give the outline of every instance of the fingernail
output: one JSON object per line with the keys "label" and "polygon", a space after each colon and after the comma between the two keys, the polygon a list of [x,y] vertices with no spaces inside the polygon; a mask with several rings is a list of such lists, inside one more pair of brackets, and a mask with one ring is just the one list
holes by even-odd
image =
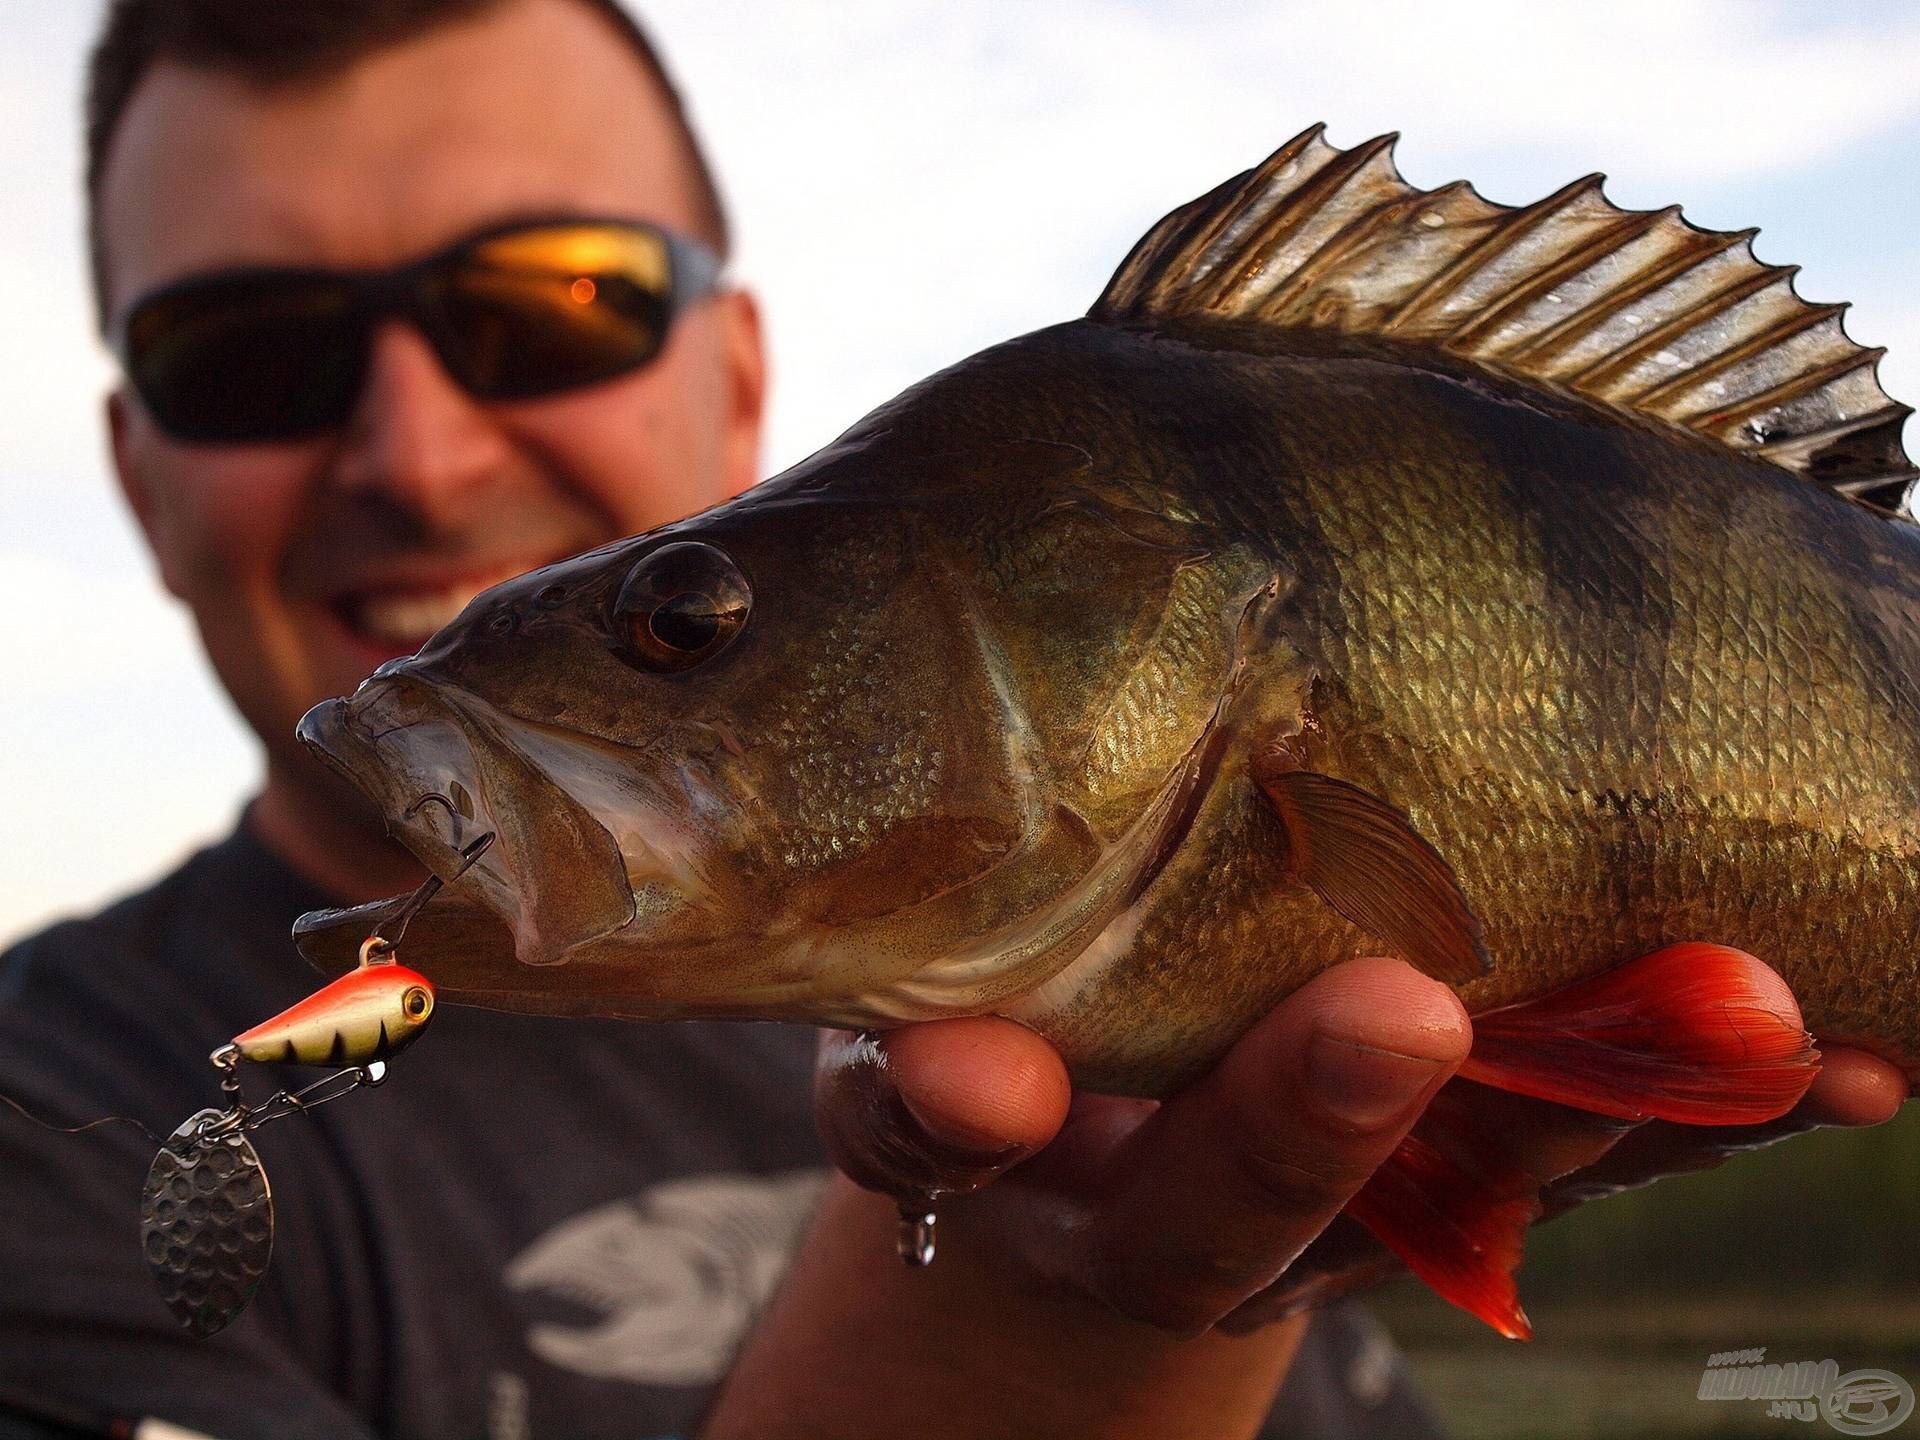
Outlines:
{"label": "fingernail", "polygon": [[1336,1118],[1361,1129],[1381,1128],[1405,1114],[1442,1070],[1445,1062],[1428,1057],[1409,1055],[1322,1033],[1315,1035],[1308,1052],[1307,1079],[1312,1095],[1322,1108]]}

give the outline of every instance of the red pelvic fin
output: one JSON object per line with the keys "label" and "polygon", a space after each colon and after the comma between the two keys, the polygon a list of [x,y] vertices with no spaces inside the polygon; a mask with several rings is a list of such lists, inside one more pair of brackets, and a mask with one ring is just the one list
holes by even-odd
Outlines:
{"label": "red pelvic fin", "polygon": [[1435,1292],[1511,1339],[1532,1339],[1532,1325],[1519,1303],[1514,1275],[1521,1258],[1526,1230],[1541,1215],[1540,1180],[1511,1166],[1491,1162],[1464,1127],[1466,1109],[1446,1103],[1452,1098],[1444,1088],[1421,1121],[1347,1205],[1344,1212],[1365,1226]]}
{"label": "red pelvic fin", "polygon": [[1781,1013],[1777,992],[1766,982],[1761,962],[1741,950],[1687,941],[1543,996],[1475,1016],[1472,1053],[1457,1074],[1495,1087],[1630,1121],[1656,1118],[1688,1124],[1729,1125],[1765,1122],[1792,1109],[1818,1074],[1818,1055],[1796,1016]]}

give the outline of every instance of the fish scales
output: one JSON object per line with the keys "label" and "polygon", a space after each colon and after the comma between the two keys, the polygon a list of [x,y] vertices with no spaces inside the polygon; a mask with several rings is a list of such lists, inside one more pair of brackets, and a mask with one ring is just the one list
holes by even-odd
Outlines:
{"label": "fish scales", "polygon": [[[1670,211],[1628,218],[1589,180],[1514,212],[1457,185],[1419,193],[1400,180],[1383,142],[1341,155],[1310,130],[1265,164],[1167,217],[1134,251],[1090,316],[990,349],[909,390],[810,460],[722,508],[498,587],[394,672],[310,717],[302,733],[394,815],[453,780],[480,797],[476,824],[512,820],[466,884],[435,898],[411,932],[449,998],[555,1013],[754,1017],[860,1025],[987,1010],[1017,1017],[1055,1040],[1082,1085],[1160,1095],[1202,1071],[1258,1016],[1319,970],[1360,953],[1401,952],[1454,980],[1476,1014],[1543,996],[1684,940],[1742,947],[1778,968],[1821,1034],[1878,1048],[1920,1078],[1915,871],[1920,832],[1920,528],[1893,510],[1910,479],[1892,403],[1829,308],[1808,306],[1736,236],[1695,231]],[[674,666],[647,668],[663,642],[626,598],[689,575],[690,594],[745,594]],[[327,964],[374,911],[303,921],[302,948]],[[395,830],[433,864],[459,852],[428,811]]]}
{"label": "fish scales", "polygon": [[[1393,797],[1454,867],[1486,926],[1497,968],[1464,992],[1474,1008],[1498,1005],[1694,934],[1755,950],[1784,973],[1821,1033],[1882,1034],[1886,995],[1914,986],[1914,857],[1920,849],[1920,716],[1911,679],[1920,669],[1913,624],[1885,627],[1879,616],[1920,613],[1913,531],[1833,500],[1768,467],[1669,442],[1600,415],[1557,412],[1414,368],[1388,377],[1373,359],[1273,359],[1265,413],[1284,416],[1289,451],[1210,471],[1210,493],[1231,476],[1246,489],[1220,513],[1256,517],[1299,572],[1303,646],[1322,663],[1313,706],[1328,740],[1323,769]],[[1169,885],[1168,911],[1145,923],[1139,946],[1159,958],[1139,979],[1113,974],[1101,997],[1117,1016],[1136,1004],[1177,1002],[1153,978],[1216,971],[1226,957],[1282,978],[1274,993],[1374,942],[1351,928],[1316,924],[1313,903],[1276,911],[1267,953],[1249,949],[1201,920],[1218,906],[1207,885]],[[1301,371],[1368,367],[1364,405],[1342,405],[1343,380]],[[1209,852],[1206,869],[1261,845],[1249,834]],[[1890,1040],[1912,1055],[1920,1039],[1910,1025]],[[1368,423],[1380,408],[1397,418],[1391,433]]]}
{"label": "fish scales", "polygon": [[[1911,1009],[1898,1035],[1885,1029],[1886,994],[1914,994],[1915,853],[1920,853],[1920,648],[1910,616],[1920,612],[1915,532],[1823,495],[1773,468],[1671,441],[1583,407],[1553,405],[1373,355],[1248,358],[1196,349],[1179,358],[1211,396],[1232,387],[1258,416],[1286,416],[1285,433],[1234,456],[1182,454],[1177,433],[1121,443],[1163,457],[1165,483],[1195,488],[1180,502],[1213,517],[1222,544],[1252,532],[1286,556],[1297,577],[1298,642],[1319,664],[1312,705],[1326,740],[1319,768],[1394,797],[1454,866],[1486,927],[1495,970],[1462,991],[1473,1009],[1506,1003],[1690,936],[1706,935],[1759,952],[1786,975],[1814,1028],[1920,1050]],[[1235,967],[1271,981],[1244,986],[1244,1019],[1332,963],[1378,944],[1270,874],[1238,877],[1244,857],[1274,854],[1259,807],[1240,805],[1143,923],[1135,949],[1154,958],[1134,969],[1108,967],[1062,1028],[1104,1037],[1127,1014],[1218,1016],[1220,972]],[[1160,408],[1179,390],[1164,345],[1150,341],[1140,379]],[[1251,418],[1221,425],[1233,435],[1261,435]],[[1180,1029],[1163,1048],[1191,1049],[1195,1034]],[[1390,433],[1371,422],[1383,409],[1397,418]],[[1103,376],[1128,368],[1102,355]]]}
{"label": "fish scales", "polygon": [[[960,1013],[1012,1016],[1053,1041],[1079,1087],[1150,1096],[1179,1090],[1299,984],[1356,954],[1391,953],[1454,985],[1476,1020],[1461,1078],[1619,1119],[1750,1126],[1785,1115],[1812,1084],[1818,1056],[1754,957],[1778,969],[1821,1037],[1877,1049],[1920,1086],[1920,543],[1897,405],[1829,306],[1809,305],[1737,235],[1698,231],[1672,210],[1627,215],[1589,177],[1521,210],[1491,204],[1462,183],[1418,192],[1393,169],[1389,137],[1340,153],[1315,129],[1153,227],[1085,318],[996,346],[910,389],[810,459],[725,506],[494,587],[419,652],[302,721],[301,737],[371,796],[446,885],[408,920],[408,946],[450,999],[541,1013],[766,1019],[872,1028]],[[1439,1292],[1511,1337],[1530,1333],[1511,1275],[1539,1197],[1449,1086],[1345,1211]],[[333,969],[403,901],[302,918],[302,950]]]}

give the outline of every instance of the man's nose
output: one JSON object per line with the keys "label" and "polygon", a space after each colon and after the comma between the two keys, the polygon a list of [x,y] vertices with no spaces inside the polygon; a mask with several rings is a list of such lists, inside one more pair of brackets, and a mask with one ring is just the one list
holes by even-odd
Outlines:
{"label": "man's nose", "polygon": [[483,485],[510,463],[510,444],[494,418],[450,377],[425,337],[410,325],[391,321],[380,326],[371,340],[366,380],[356,407],[347,424],[338,461],[339,481],[350,488],[382,491],[429,521],[460,504],[465,492]]}

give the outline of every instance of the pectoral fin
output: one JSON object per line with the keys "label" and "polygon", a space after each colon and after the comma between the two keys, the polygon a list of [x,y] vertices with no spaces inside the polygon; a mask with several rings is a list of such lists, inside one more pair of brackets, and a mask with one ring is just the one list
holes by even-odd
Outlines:
{"label": "pectoral fin", "polygon": [[1474,1017],[1474,1045],[1458,1074],[1485,1084],[1600,1114],[1636,1121],[1651,1118],[1700,1125],[1758,1124],[1775,1118],[1794,1107],[1820,1068],[1811,1037],[1761,984],[1761,962],[1742,951],[1709,943],[1689,942],[1672,946],[1549,994]]}
{"label": "pectoral fin", "polygon": [[1432,977],[1458,984],[1483,973],[1489,965],[1480,926],[1449,864],[1415,829],[1401,810],[1353,784],[1318,773],[1290,767],[1285,757],[1271,754],[1255,759],[1252,774],[1283,823],[1293,872],[1339,914],[1379,939],[1385,947]]}

